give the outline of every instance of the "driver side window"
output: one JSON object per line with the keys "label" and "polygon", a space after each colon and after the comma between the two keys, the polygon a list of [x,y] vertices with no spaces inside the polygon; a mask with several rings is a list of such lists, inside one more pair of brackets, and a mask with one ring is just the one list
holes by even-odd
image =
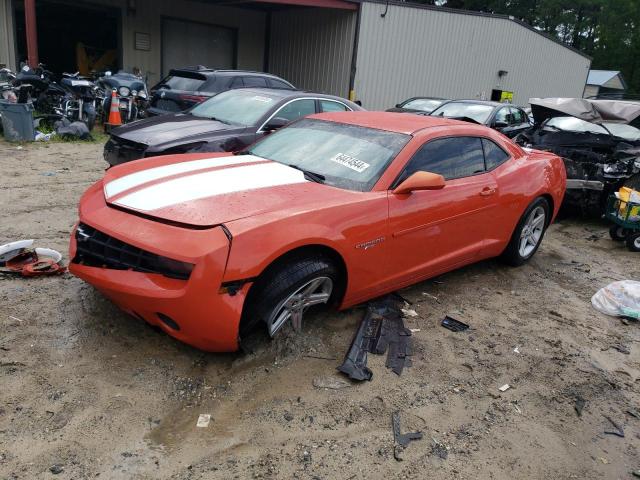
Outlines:
{"label": "driver side window", "polygon": [[284,118],[290,121],[293,121],[304,116],[316,113],[315,100],[311,99],[299,99],[301,100],[296,100],[282,107],[274,116],[275,117]]}
{"label": "driver side window", "polygon": [[494,121],[494,125],[500,123],[508,125],[512,123],[510,120],[511,120],[508,107],[504,107],[497,111]]}
{"label": "driver side window", "polygon": [[476,137],[449,137],[430,141],[422,146],[414,155],[405,168],[396,185],[418,171],[425,171],[440,174],[447,180],[465,177],[485,172],[484,156],[481,139]]}

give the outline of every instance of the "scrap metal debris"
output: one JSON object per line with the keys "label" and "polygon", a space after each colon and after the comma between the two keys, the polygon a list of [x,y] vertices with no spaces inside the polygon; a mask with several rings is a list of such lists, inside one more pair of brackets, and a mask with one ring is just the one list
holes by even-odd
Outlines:
{"label": "scrap metal debris", "polygon": [[507,390],[511,388],[512,387],[508,384],[505,384],[498,388],[501,392],[505,392]]}
{"label": "scrap metal debris", "polygon": [[411,331],[404,326],[401,310],[392,296],[387,296],[382,299],[369,302],[366,312],[342,364],[337,369],[352,379],[361,381],[366,380],[371,380],[373,373],[367,366],[367,353],[381,354],[387,353],[386,366],[399,376],[402,372],[403,368],[410,365],[410,341]]}
{"label": "scrap metal debris", "polygon": [[603,415],[611,424],[615,429],[616,430],[605,430],[604,432],[605,434],[609,434],[617,436],[624,438],[625,436],[623,428],[613,420],[613,419],[606,415]]}
{"label": "scrap metal debris", "polygon": [[454,332],[460,332],[468,329],[470,326],[449,316],[445,316],[440,325]]}
{"label": "scrap metal debris", "polygon": [[423,435],[422,432],[412,432],[403,434],[401,433],[400,416],[400,412],[396,411],[392,415],[392,426],[394,437],[394,458],[398,461],[402,461],[400,454],[404,448],[412,441],[422,439]]}

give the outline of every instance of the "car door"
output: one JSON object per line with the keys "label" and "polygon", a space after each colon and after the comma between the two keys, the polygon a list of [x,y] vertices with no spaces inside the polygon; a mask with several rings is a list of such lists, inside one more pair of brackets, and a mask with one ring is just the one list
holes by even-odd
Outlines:
{"label": "car door", "polygon": [[417,171],[427,171],[444,175],[447,185],[441,190],[418,191],[399,195],[389,191],[389,221],[391,248],[393,259],[390,274],[390,284],[407,284],[429,276],[435,275],[473,261],[480,253],[496,206],[497,186],[493,175],[486,171],[481,138],[468,136],[437,138],[424,144],[409,161],[394,186]]}
{"label": "car door", "polygon": [[515,137],[518,134],[527,129],[531,126],[529,119],[527,115],[522,109],[515,107],[510,107],[513,121],[513,125],[509,129],[509,134],[507,135],[511,138]]}

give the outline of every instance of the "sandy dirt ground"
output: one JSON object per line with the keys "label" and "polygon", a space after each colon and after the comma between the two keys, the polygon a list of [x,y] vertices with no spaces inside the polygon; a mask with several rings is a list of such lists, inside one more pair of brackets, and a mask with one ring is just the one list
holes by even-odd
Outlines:
{"label": "sandy dirt ground", "polygon": [[[640,466],[640,419],[629,414],[640,409],[640,325],[601,315],[589,305],[592,294],[613,280],[640,278],[640,257],[609,239],[606,224],[566,218],[550,228],[539,252],[528,265],[514,269],[489,260],[401,291],[419,316],[406,319],[407,327],[415,328],[413,366],[398,377],[384,367],[384,357],[369,356],[373,381],[350,385],[336,372],[364,309],[310,315],[301,334],[287,333],[272,342],[260,334],[249,340],[249,353],[220,355],[199,352],[122,313],[91,287],[71,275],[33,279],[0,277],[0,479],[222,479],[241,478],[360,479],[399,478],[462,479],[628,479]],[[66,251],[79,197],[104,171],[100,143],[58,143],[17,146],[0,142],[0,243],[32,237],[42,246]],[[403,431],[421,431],[425,436],[394,456],[391,414],[400,411]],[[446,330],[438,324],[446,313],[470,324],[472,329],[459,334]],[[209,427],[196,428],[199,414],[211,414]],[[604,433],[614,429],[607,416],[624,430],[624,437]],[[586,401],[581,417],[575,411],[578,397]],[[508,383],[512,387],[503,393],[497,388]]]}

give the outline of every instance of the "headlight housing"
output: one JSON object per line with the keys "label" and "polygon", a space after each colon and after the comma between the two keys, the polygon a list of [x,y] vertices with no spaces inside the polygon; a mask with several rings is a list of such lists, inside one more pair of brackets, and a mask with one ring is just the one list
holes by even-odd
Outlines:
{"label": "headlight housing", "polygon": [[122,86],[120,88],[119,86],[118,92],[120,96],[125,97],[129,96],[130,92],[130,90],[128,87]]}

